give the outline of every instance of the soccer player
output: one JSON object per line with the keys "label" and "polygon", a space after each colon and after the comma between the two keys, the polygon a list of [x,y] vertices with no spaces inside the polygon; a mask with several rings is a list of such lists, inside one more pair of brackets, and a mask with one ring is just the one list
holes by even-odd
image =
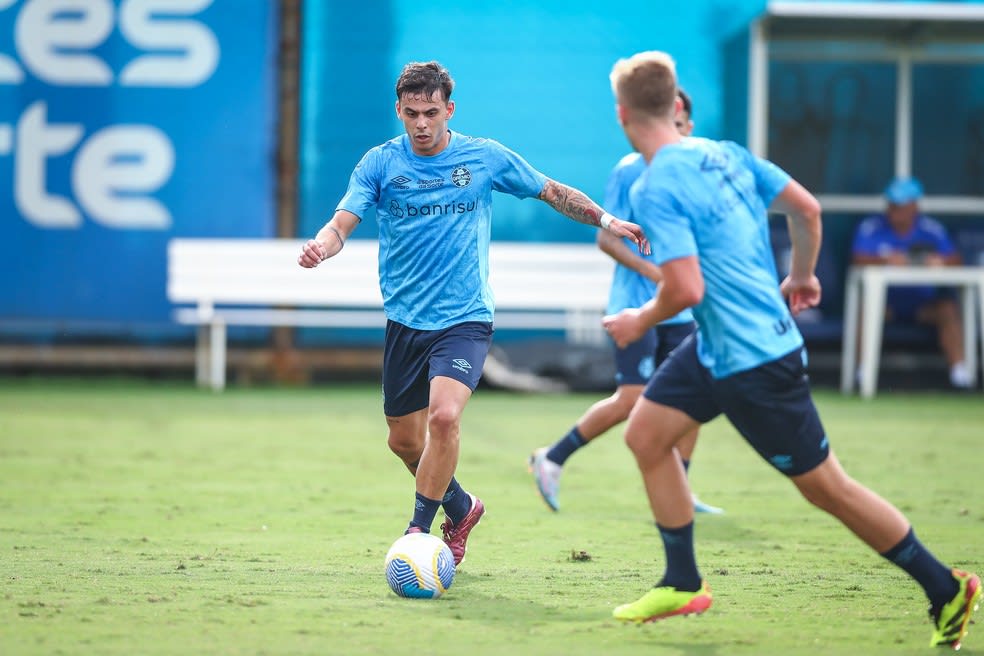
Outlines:
{"label": "soccer player", "polygon": [[[572,429],[551,446],[536,449],[529,459],[529,467],[542,499],[552,511],[559,511],[559,481],[563,466],[570,456],[610,429],[626,420],[649,377],[674,348],[694,330],[693,316],[689,308],[646,332],[639,340],[615,350],[616,388],[611,396],[592,405],[578,420]],[[617,262],[610,292],[607,313],[614,314],[626,308],[638,307],[654,296],[662,274],[654,261],[655,253],[648,256],[637,255],[624,241],[607,232],[600,231],[597,236],[597,245]],[[610,174],[606,188],[604,207],[613,215],[631,218],[630,189],[648,165],[639,153],[634,152],[621,159]],[[681,105],[674,120],[676,128],[682,136],[689,136],[693,129],[691,98],[681,87],[677,89]],[[697,427],[676,445],[687,472],[698,435]],[[724,510],[704,503],[693,495],[694,511],[720,515]]]}
{"label": "soccer player", "polygon": [[457,564],[464,558],[467,536],[485,512],[481,499],[465,491],[454,476],[459,454],[459,426],[464,407],[479,381],[493,333],[493,298],[488,282],[492,190],[523,198],[536,197],[571,219],[632,239],[646,253],[649,245],[639,226],[614,218],[581,192],[546,177],[514,152],[493,140],[466,136],[447,129],[456,107],[451,95],[454,83],[445,67],[433,62],[406,64],[396,84],[396,112],[407,132],[368,151],[353,171],[347,190],[329,221],[303,248],[297,263],[309,269],[338,254],[366,211],[375,208],[379,226],[379,271],[386,318],[383,371],[383,409],[389,429],[388,445],[416,478],[415,506],[406,532],[429,532],[439,506],[443,506],[446,519],[441,528]]}
{"label": "soccer player", "polygon": [[[791,315],[820,302],[821,287],[814,272],[821,239],[821,209],[816,199],[784,171],[733,143],[694,138],[682,139],[675,129],[676,77],[674,60],[664,52],[644,52],[616,62],[610,75],[619,121],[630,142],[650,164],[641,185],[632,191],[632,215],[645,226],[659,255],[663,278],[658,294],[640,309],[628,309],[603,321],[616,343],[629,344],[651,327],[691,306],[698,326],[696,334],[679,346],[655,373],[630,416],[625,439],[637,461],[665,551],[666,569],[656,585],[637,601],[614,608],[616,619],[637,622],[702,612],[711,605],[712,595],[696,564],[693,541],[693,512],[687,480],[673,447],[698,425],[723,413],[747,441],[769,464],[788,477],[808,501],[834,516],[874,550],[909,574],[926,591],[934,628],[930,644],[958,646],[982,591],[979,576],[946,567],[923,546],[900,510],[846,475],[830,446],[810,394],[803,341]],[[767,223],[768,208],[788,215],[793,253],[789,274],[778,287]]]}

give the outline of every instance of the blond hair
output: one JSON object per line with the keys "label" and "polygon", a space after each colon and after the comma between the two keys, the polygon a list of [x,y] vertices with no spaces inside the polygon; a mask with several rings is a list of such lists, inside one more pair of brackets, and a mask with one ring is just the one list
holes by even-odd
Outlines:
{"label": "blond hair", "polygon": [[619,59],[614,65],[610,74],[612,89],[618,103],[623,107],[654,117],[673,116],[677,94],[677,83],[675,62],[669,54],[659,51],[644,51],[627,58]]}

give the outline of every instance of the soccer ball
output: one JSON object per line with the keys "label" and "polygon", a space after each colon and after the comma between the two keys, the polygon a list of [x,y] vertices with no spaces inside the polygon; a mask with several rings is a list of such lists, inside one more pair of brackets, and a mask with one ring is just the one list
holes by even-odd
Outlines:
{"label": "soccer ball", "polygon": [[403,597],[437,599],[452,585],[455,574],[455,565],[453,555],[449,547],[438,537],[425,533],[410,533],[399,538],[388,551],[385,560],[385,574],[390,587],[398,595]]}

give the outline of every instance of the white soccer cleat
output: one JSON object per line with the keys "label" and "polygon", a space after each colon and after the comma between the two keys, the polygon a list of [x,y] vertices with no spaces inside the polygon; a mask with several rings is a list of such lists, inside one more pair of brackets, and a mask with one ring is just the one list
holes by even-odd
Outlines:
{"label": "white soccer cleat", "polygon": [[695,513],[716,514],[724,514],[724,509],[702,502],[697,496],[698,495],[692,493],[692,497],[693,509]]}
{"label": "white soccer cleat", "polygon": [[542,498],[549,508],[555,512],[559,510],[559,502],[557,497],[559,492],[559,482],[562,466],[550,460],[546,457],[548,449],[544,447],[533,452],[529,458],[529,470],[533,475],[538,490]]}

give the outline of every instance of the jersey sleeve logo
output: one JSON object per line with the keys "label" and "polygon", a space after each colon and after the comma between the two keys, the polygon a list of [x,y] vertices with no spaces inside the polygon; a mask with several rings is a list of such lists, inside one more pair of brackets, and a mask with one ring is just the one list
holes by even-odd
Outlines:
{"label": "jersey sleeve logo", "polygon": [[472,179],[471,172],[464,166],[460,166],[453,169],[451,173],[451,179],[454,185],[458,187],[464,187],[469,185]]}

